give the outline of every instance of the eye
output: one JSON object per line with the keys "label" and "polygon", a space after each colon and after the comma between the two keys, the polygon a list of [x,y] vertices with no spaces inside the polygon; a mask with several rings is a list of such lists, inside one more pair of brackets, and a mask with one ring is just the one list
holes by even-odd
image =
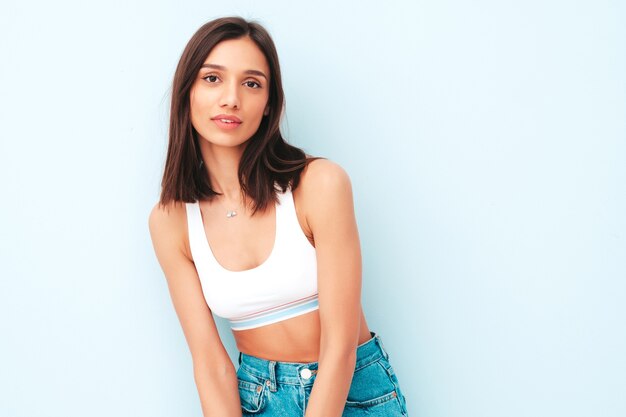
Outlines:
{"label": "eye", "polygon": [[211,74],[208,75],[202,78],[211,83],[212,83],[216,82],[218,79],[217,75]]}
{"label": "eye", "polygon": [[244,84],[245,85],[248,87],[255,89],[257,88],[261,88],[261,86],[258,82],[250,80],[249,81],[245,81]]}

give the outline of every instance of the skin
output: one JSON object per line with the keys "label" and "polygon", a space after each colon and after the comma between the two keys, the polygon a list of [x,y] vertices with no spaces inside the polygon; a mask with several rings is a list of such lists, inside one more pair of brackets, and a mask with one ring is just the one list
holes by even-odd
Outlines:
{"label": "skin", "polygon": [[[292,362],[320,362],[305,416],[341,416],[354,371],[356,346],[369,340],[371,336],[361,306],[361,254],[349,177],[339,165],[327,160],[314,160],[302,173],[300,185],[293,193],[299,226],[317,251],[319,310],[277,323],[247,330],[233,331],[238,350],[262,358]],[[272,251],[275,234],[275,209],[273,205],[253,217],[239,186],[237,167],[248,140],[256,131],[263,117],[273,110],[267,107],[270,71],[265,57],[251,39],[245,37],[221,42],[209,54],[193,85],[190,96],[191,120],[200,138],[200,148],[212,186],[223,195],[211,201],[201,201],[200,205],[207,239],[215,257],[224,268],[235,271],[250,269],[262,264]],[[149,225],[155,252],[167,279],[171,297],[192,355],[195,376],[204,415],[241,416],[235,370],[220,340],[212,315],[204,299],[189,247],[185,207],[179,203],[160,208],[157,203],[150,214]],[[236,129],[223,130],[211,119],[220,114],[236,115],[242,122]],[[231,209],[237,209],[237,216],[228,220],[224,214]]]}

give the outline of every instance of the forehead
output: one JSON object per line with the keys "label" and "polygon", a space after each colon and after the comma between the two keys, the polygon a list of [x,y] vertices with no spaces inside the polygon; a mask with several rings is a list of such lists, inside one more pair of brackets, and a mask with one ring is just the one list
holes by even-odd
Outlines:
{"label": "forehead", "polygon": [[243,72],[247,70],[258,70],[262,71],[269,76],[269,66],[263,53],[253,40],[248,37],[242,37],[244,38],[225,40],[220,42],[213,48],[203,63],[224,66],[229,71]]}

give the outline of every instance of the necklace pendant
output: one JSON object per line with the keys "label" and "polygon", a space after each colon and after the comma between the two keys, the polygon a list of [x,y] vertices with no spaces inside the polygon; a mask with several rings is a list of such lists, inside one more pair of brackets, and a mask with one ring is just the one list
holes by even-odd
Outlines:
{"label": "necklace pendant", "polygon": [[231,218],[237,215],[237,212],[233,210],[229,210],[226,215],[227,218]]}

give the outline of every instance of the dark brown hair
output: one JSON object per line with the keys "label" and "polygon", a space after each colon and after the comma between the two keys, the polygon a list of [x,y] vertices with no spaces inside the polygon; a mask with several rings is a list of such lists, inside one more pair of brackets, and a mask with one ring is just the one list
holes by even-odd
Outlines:
{"label": "dark brown hair", "polygon": [[199,28],[186,45],[177,66],[173,81],[170,115],[169,142],[163,177],[160,204],[165,206],[170,202],[191,202],[206,198],[210,199],[221,194],[212,190],[206,168],[203,163],[197,133],[191,123],[190,110],[190,90],[204,61],[214,47],[222,41],[247,37],[254,41],[266,58],[270,71],[269,96],[268,100],[269,114],[263,118],[257,131],[248,141],[239,164],[238,177],[244,196],[253,200],[253,215],[258,210],[264,211],[270,201],[277,201],[275,183],[284,191],[291,184],[292,190],[298,186],[302,169],[315,157],[307,157],[303,150],[287,143],[280,133],[280,122],[284,107],[284,97],[279,62],[275,46],[268,32],[259,23],[247,21],[240,17],[226,17],[210,21]]}

